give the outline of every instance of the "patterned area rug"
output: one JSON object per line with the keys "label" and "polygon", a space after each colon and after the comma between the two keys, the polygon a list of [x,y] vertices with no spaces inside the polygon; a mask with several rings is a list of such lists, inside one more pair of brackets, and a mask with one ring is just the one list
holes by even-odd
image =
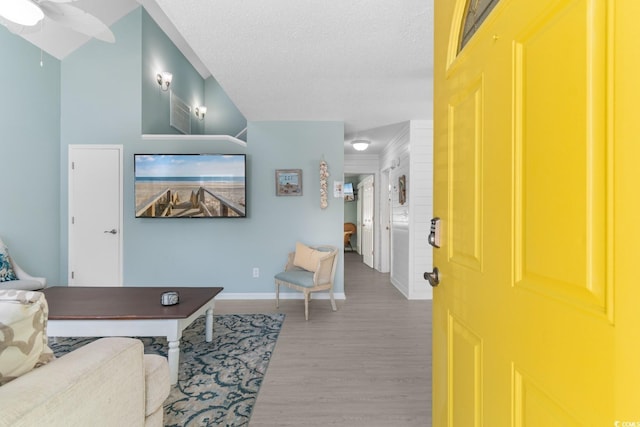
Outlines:
{"label": "patterned area rug", "polygon": [[[284,314],[215,315],[213,340],[210,344],[205,341],[204,327],[205,319],[200,317],[184,331],[180,347],[180,363],[178,383],[172,387],[170,395],[165,402],[165,426],[247,426],[264,376],[284,319]],[[58,338],[49,338],[49,345],[58,357],[98,338]],[[166,357],[168,348],[166,338],[140,338],[145,346],[145,353],[161,354]]]}

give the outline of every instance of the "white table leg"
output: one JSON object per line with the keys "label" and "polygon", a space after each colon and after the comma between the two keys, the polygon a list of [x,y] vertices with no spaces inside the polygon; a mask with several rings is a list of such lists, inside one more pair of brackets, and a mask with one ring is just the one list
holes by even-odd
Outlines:
{"label": "white table leg", "polygon": [[169,379],[172,385],[178,382],[178,369],[180,365],[180,340],[175,341],[169,341],[169,351],[167,357],[169,364]]}
{"label": "white table leg", "polygon": [[213,307],[209,307],[206,312],[206,321],[205,336],[206,342],[211,342],[213,338]]}
{"label": "white table leg", "polygon": [[168,360],[170,379],[170,384],[174,385],[177,383],[178,377],[180,351],[179,347],[180,343],[179,339],[175,341],[168,341]]}

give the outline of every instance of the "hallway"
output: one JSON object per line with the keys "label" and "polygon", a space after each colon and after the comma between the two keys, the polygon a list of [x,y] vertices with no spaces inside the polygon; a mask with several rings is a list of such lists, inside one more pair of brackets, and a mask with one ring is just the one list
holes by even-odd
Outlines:
{"label": "hallway", "polygon": [[[273,426],[284,427],[344,426],[348,427],[431,426],[431,301],[408,301],[390,283],[388,274],[381,274],[363,264],[359,255],[349,251],[345,256],[345,285],[346,301],[338,301],[338,312],[332,312],[328,300],[312,300],[310,307],[310,320],[305,322],[302,300],[281,300],[280,308],[287,316],[257,401],[251,421],[251,427]],[[216,313],[276,312],[274,301],[240,301],[220,300],[216,305]]]}

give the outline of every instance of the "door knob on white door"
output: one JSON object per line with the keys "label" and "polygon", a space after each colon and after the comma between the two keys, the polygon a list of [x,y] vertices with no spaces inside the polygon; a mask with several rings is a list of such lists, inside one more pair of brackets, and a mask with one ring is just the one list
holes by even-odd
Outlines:
{"label": "door knob on white door", "polygon": [[115,228],[110,230],[104,231],[105,234],[109,233],[107,234],[113,234],[113,235],[117,234],[117,230]]}

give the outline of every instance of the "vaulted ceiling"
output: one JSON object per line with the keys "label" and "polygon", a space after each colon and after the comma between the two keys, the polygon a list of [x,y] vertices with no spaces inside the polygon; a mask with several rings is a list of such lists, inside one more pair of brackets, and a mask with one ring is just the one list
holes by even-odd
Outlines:
{"label": "vaulted ceiling", "polygon": [[[372,137],[372,129],[382,128],[392,133],[395,124],[414,119],[430,119],[432,115],[433,37],[433,0],[360,0],[338,1],[314,0],[122,0],[78,0],[75,5],[97,16],[109,25],[128,13],[141,3],[181,49],[203,76],[213,75],[248,120],[336,120],[345,122],[345,139]],[[88,39],[84,36],[48,24],[40,32],[21,35],[61,60]]]}

